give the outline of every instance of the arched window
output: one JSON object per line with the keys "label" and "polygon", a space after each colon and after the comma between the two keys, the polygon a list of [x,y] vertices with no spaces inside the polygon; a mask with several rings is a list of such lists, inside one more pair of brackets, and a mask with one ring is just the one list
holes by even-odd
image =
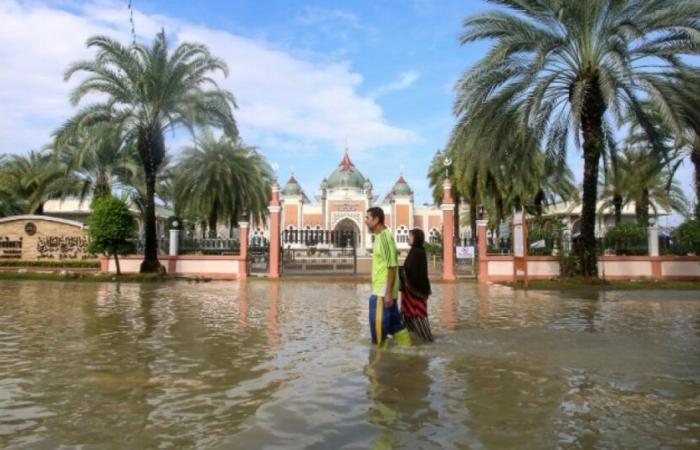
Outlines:
{"label": "arched window", "polygon": [[430,229],[429,236],[429,243],[434,244],[440,244],[441,242],[441,238],[439,230],[434,227]]}
{"label": "arched window", "polygon": [[397,243],[407,243],[408,241],[408,229],[404,226],[402,225],[397,229],[396,234],[396,239]]}

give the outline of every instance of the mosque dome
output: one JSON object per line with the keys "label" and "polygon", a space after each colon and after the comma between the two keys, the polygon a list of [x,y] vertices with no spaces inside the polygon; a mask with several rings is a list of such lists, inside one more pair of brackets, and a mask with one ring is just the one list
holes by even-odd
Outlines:
{"label": "mosque dome", "polygon": [[281,191],[281,195],[304,195],[301,187],[293,175],[292,175],[284,187]]}
{"label": "mosque dome", "polygon": [[332,174],[328,177],[327,184],[328,189],[343,188],[352,188],[363,189],[366,179],[359,171],[350,160],[347,151],[346,151],[342,161]]}
{"label": "mosque dome", "polygon": [[391,193],[394,196],[409,196],[413,195],[413,192],[408,184],[401,175],[392,188]]}

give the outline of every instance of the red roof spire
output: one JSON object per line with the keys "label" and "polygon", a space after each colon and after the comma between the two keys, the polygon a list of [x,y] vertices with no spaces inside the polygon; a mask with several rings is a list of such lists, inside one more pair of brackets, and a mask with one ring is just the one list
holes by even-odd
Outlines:
{"label": "red roof spire", "polygon": [[290,184],[298,184],[298,182],[295,178],[293,172],[290,178],[287,183]]}
{"label": "red roof spire", "polygon": [[354,167],[354,165],[351,161],[349,157],[347,148],[346,148],[344,156],[339,166],[340,170],[343,171],[352,171]]}

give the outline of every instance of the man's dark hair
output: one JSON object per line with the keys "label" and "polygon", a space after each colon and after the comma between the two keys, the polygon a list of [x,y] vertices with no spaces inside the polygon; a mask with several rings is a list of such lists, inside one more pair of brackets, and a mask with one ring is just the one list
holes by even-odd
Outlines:
{"label": "man's dark hair", "polygon": [[370,207],[372,208],[367,209],[367,213],[369,213],[373,218],[377,218],[381,224],[384,224],[385,217],[383,209],[380,207]]}

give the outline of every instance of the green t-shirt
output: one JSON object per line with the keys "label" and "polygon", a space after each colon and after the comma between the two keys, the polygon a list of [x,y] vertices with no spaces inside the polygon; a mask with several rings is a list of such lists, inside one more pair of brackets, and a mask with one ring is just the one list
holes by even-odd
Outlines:
{"label": "green t-shirt", "polygon": [[[398,251],[391,231],[386,227],[382,232],[376,235],[373,245],[372,258],[372,293],[378,296],[384,296],[386,291],[386,286],[388,271],[389,268],[398,268]],[[398,269],[394,280],[393,293],[393,299],[398,298],[399,282]]]}

